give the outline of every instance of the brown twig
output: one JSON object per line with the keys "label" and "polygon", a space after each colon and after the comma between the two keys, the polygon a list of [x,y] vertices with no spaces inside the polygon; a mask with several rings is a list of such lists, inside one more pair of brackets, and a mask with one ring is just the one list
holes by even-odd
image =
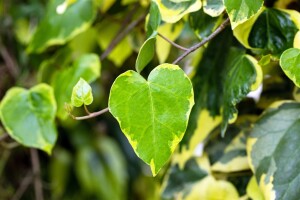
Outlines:
{"label": "brown twig", "polygon": [[0,135],[0,141],[4,140],[10,136],[6,133],[3,133],[5,134]]}
{"label": "brown twig", "polygon": [[204,45],[205,44],[211,40],[216,36],[223,30],[227,27],[226,26],[230,24],[230,21],[228,17],[213,33],[199,43],[191,47],[187,50],[175,60],[172,64],[176,64],[186,57],[188,55]]}
{"label": "brown twig", "polygon": [[103,114],[109,111],[109,108],[106,108],[97,112],[90,113],[89,115],[85,116],[77,117],[73,116],[74,119],[77,120],[83,120],[92,118]]}
{"label": "brown twig", "polygon": [[12,56],[9,54],[8,50],[4,47],[2,43],[0,43],[0,52],[1,56],[3,59],[5,63],[5,65],[10,75],[15,79],[16,79],[19,73],[19,71],[16,63]]}
{"label": "brown twig", "polygon": [[146,15],[146,13],[142,15],[134,21],[132,22],[124,29],[118,34],[115,37],[111,42],[104,52],[101,54],[100,59],[101,61],[105,59],[114,48],[121,40],[134,28],[141,22],[145,19]]}
{"label": "brown twig", "polygon": [[32,183],[33,179],[33,174],[30,172],[28,172],[26,176],[25,176],[20,184],[19,188],[17,190],[14,195],[11,199],[12,200],[20,200],[24,193],[27,189],[30,184]]}
{"label": "brown twig", "polygon": [[32,166],[33,169],[34,181],[35,199],[38,200],[42,200],[44,199],[43,194],[43,190],[42,183],[40,175],[40,164],[37,150],[32,148],[30,150]]}
{"label": "brown twig", "polygon": [[164,36],[160,33],[158,33],[158,37],[159,36],[166,41],[175,47],[179,49],[184,51],[188,51],[189,49],[182,46],[178,44],[177,44],[174,42],[170,40]]}

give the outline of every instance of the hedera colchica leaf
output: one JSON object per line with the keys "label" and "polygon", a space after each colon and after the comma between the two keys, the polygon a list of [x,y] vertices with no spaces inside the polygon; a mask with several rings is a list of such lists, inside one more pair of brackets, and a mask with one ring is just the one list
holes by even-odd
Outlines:
{"label": "hedera colchica leaf", "polygon": [[151,4],[150,10],[150,14],[149,19],[147,25],[147,39],[143,44],[140,49],[137,57],[135,67],[137,72],[140,73],[153,58],[155,54],[155,48],[157,32],[157,28],[158,28],[161,22],[161,16],[159,12],[157,4],[153,1]]}
{"label": "hedera colchica leaf", "polygon": [[93,82],[96,78],[100,77],[101,65],[99,58],[96,54],[85,54],[80,57],[76,59],[72,66],[61,70],[54,74],[51,84],[53,86],[58,108],[57,115],[60,119],[66,119],[68,115],[64,108],[65,103],[70,103],[72,92],[74,86],[81,77],[89,83]]}
{"label": "hedera colchica leaf", "polygon": [[56,112],[56,104],[52,87],[46,84],[40,84],[33,87],[29,90],[17,87],[12,88],[7,92],[0,105],[0,118],[7,132],[11,137],[24,146],[36,148],[40,149],[50,154],[57,138],[57,133],[54,120]]}
{"label": "hedera colchica leaf", "polygon": [[162,20],[168,23],[174,23],[178,21],[185,15],[188,13],[197,11],[201,8],[202,4],[201,1],[197,0],[178,0],[174,1],[170,0],[155,0],[159,8],[162,18]]}
{"label": "hedera colchica leaf", "polygon": [[73,88],[71,99],[71,102],[73,106],[78,107],[82,106],[83,104],[86,105],[90,105],[93,101],[92,89],[91,87],[84,79],[80,78],[80,79],[77,83]]}
{"label": "hedera colchica leaf", "polygon": [[300,49],[294,48],[292,48],[287,50],[281,55],[280,60],[280,65],[286,75],[294,82],[297,87],[300,87]]}
{"label": "hedera colchica leaf", "polygon": [[34,34],[28,47],[28,52],[40,52],[44,51],[47,47],[55,45],[60,45],[64,44],[71,39],[88,28],[93,21],[96,15],[96,8],[94,5],[93,0],[78,0],[71,5],[67,7],[63,13],[59,13],[57,9],[61,5],[62,1],[60,0],[53,0],[49,1],[45,17],[43,18]]}
{"label": "hedera colchica leaf", "polygon": [[240,24],[246,21],[256,14],[262,7],[264,2],[263,0],[224,0],[224,3],[225,7],[230,19],[232,28],[233,29]]}
{"label": "hedera colchica leaf", "polygon": [[162,64],[155,68],[150,74],[147,81],[135,71],[128,71],[120,75],[113,84],[110,92],[109,101],[109,109],[112,114],[118,121],[123,132],[129,141],[137,155],[145,162],[150,165],[154,177],[168,160],[185,133],[190,112],[194,102],[193,88],[189,79],[185,74],[178,66],[169,64]]}
{"label": "hedera colchica leaf", "polygon": [[254,23],[249,36],[248,40],[250,47],[260,50],[262,54],[270,53],[278,56],[285,50],[289,48],[293,47],[294,38],[298,30],[297,26],[293,20],[292,21],[292,17],[289,13],[279,10],[270,8],[266,8],[260,15]]}
{"label": "hedera colchica leaf", "polygon": [[224,3],[223,0],[203,0],[203,10],[204,12],[212,17],[216,17],[222,14],[222,13],[225,9]]}
{"label": "hedera colchica leaf", "polygon": [[300,104],[296,102],[276,102],[267,110],[263,114],[257,122],[256,122],[247,142],[247,152],[252,168],[260,187],[265,189],[263,192],[266,199],[291,200],[296,199],[300,196],[299,185],[300,178],[299,175],[299,168],[300,162],[299,157],[300,147],[299,149],[300,137]]}

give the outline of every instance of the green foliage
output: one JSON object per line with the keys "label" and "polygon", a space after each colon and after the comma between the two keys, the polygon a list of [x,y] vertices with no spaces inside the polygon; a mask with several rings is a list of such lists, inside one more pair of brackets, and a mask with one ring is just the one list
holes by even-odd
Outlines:
{"label": "green foliage", "polygon": [[[155,68],[150,74],[147,81],[137,73],[133,71],[128,71],[120,75],[115,81],[111,89],[109,100],[109,110],[118,121],[123,132],[126,136],[138,156],[143,160],[150,165],[153,175],[156,175],[163,166],[168,160],[183,136],[187,125],[189,114],[194,103],[193,89],[189,79],[178,66],[169,64],[162,64]],[[173,105],[170,106],[171,101]]]}
{"label": "green foliage", "polygon": [[0,118],[5,128],[10,136],[23,145],[40,149],[50,154],[57,138],[57,134],[54,121],[56,110],[56,104],[52,88],[45,84],[39,84],[28,90],[17,87],[12,88],[7,92],[0,105]]}
{"label": "green foliage", "polygon": [[[299,104],[300,4],[297,0],[145,0],[57,0],[43,1],[31,0],[14,2],[3,0],[0,5],[0,199],[33,199],[34,192],[38,199],[61,199],[68,200],[97,199],[194,200],[198,199],[243,200],[249,199],[260,200],[299,200],[299,126],[300,108]],[[37,157],[32,149],[28,154],[28,148],[37,148],[47,153],[40,152]],[[34,187],[27,187],[32,181],[36,182]],[[42,187],[37,187],[40,178]]]}
{"label": "green foliage", "polygon": [[63,2],[60,0],[51,0],[47,8],[46,14],[44,18],[41,22],[36,31],[28,47],[28,52],[40,52],[44,51],[47,47],[55,45],[60,45],[64,44],[71,39],[88,28],[91,24],[96,15],[96,11],[92,0],[77,0],[76,3],[67,3],[73,1],[67,1]]}
{"label": "green foliage", "polygon": [[98,57],[94,54],[85,54],[74,61],[73,65],[60,70],[57,70],[52,79],[51,84],[54,89],[56,99],[58,108],[57,112],[57,116],[61,119],[66,119],[68,115],[65,111],[64,107],[65,103],[70,103],[72,94],[73,88],[79,79],[82,78],[89,83],[100,77],[100,73],[101,65]]}

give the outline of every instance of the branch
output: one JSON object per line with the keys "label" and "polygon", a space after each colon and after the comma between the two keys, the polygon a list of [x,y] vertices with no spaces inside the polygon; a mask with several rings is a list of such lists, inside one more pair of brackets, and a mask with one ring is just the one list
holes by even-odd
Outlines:
{"label": "branch", "polygon": [[141,22],[145,19],[146,15],[146,13],[142,15],[139,18],[132,22],[124,29],[124,27],[120,27],[122,28],[122,31],[118,33],[115,37],[111,42],[104,52],[101,54],[100,59],[101,61],[104,60],[115,47],[116,46],[120,43],[127,34]]}
{"label": "branch", "polygon": [[3,133],[5,134],[0,135],[0,141],[4,140],[10,136],[6,133]]}
{"label": "branch", "polygon": [[91,113],[85,116],[77,117],[73,116],[72,115],[73,119],[78,120],[83,120],[93,118],[97,116],[101,115],[109,111],[109,108],[104,108],[106,109],[100,110],[101,111]]}
{"label": "branch", "polygon": [[32,183],[33,177],[32,173],[30,172],[23,178],[22,182],[21,182],[19,187],[12,198],[10,199],[13,200],[20,200],[24,193],[27,189],[30,184]]}
{"label": "branch", "polygon": [[9,53],[7,49],[8,48],[5,48],[3,44],[0,41],[0,53],[5,63],[5,65],[8,71],[13,78],[16,79],[19,73],[19,71],[17,67],[17,65],[15,61],[11,55]]}
{"label": "branch", "polygon": [[32,166],[33,170],[34,181],[35,199],[38,200],[42,200],[44,199],[43,194],[42,183],[40,175],[40,164],[37,150],[32,148],[30,150]]}
{"label": "branch", "polygon": [[186,57],[188,55],[204,45],[205,44],[211,40],[226,28],[226,26],[230,24],[230,21],[228,17],[213,33],[206,38],[201,41],[201,42],[191,47],[187,50],[172,63],[172,64],[176,64]]}
{"label": "branch", "polygon": [[170,40],[161,34],[159,32],[158,35],[159,36],[163,39],[165,40],[172,45],[177,48],[184,51],[188,51],[189,49],[182,46],[178,44],[177,44],[174,42]]}

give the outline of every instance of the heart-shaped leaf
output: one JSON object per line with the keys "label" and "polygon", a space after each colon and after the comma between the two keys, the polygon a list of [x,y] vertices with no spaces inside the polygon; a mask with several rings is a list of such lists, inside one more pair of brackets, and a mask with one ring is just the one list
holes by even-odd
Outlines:
{"label": "heart-shaped leaf", "polygon": [[9,135],[14,139],[25,146],[37,148],[45,151],[50,154],[55,143],[56,142],[57,134],[54,122],[56,111],[56,104],[52,87],[45,84],[40,84],[28,90],[16,87],[11,89],[7,92],[0,105],[0,118]]}
{"label": "heart-shaped leaf", "polygon": [[79,107],[83,105],[90,105],[93,101],[92,89],[91,87],[84,79],[80,78],[80,79],[74,87],[72,92],[71,101],[72,105],[76,107]]}
{"label": "heart-shaped leaf", "polygon": [[194,104],[193,88],[189,79],[185,74],[178,66],[169,64],[162,64],[155,68],[150,74],[147,81],[139,74],[133,71],[128,71],[120,75],[115,81],[111,89],[109,100],[109,109],[112,114],[118,121],[123,132],[126,136],[138,156],[150,166],[154,177],[170,157],[176,146],[181,140],[185,132],[189,116],[191,109]]}
{"label": "heart-shaped leaf", "polygon": [[280,61],[280,65],[286,75],[299,87],[300,87],[300,49],[293,48],[286,50],[281,56]]}

